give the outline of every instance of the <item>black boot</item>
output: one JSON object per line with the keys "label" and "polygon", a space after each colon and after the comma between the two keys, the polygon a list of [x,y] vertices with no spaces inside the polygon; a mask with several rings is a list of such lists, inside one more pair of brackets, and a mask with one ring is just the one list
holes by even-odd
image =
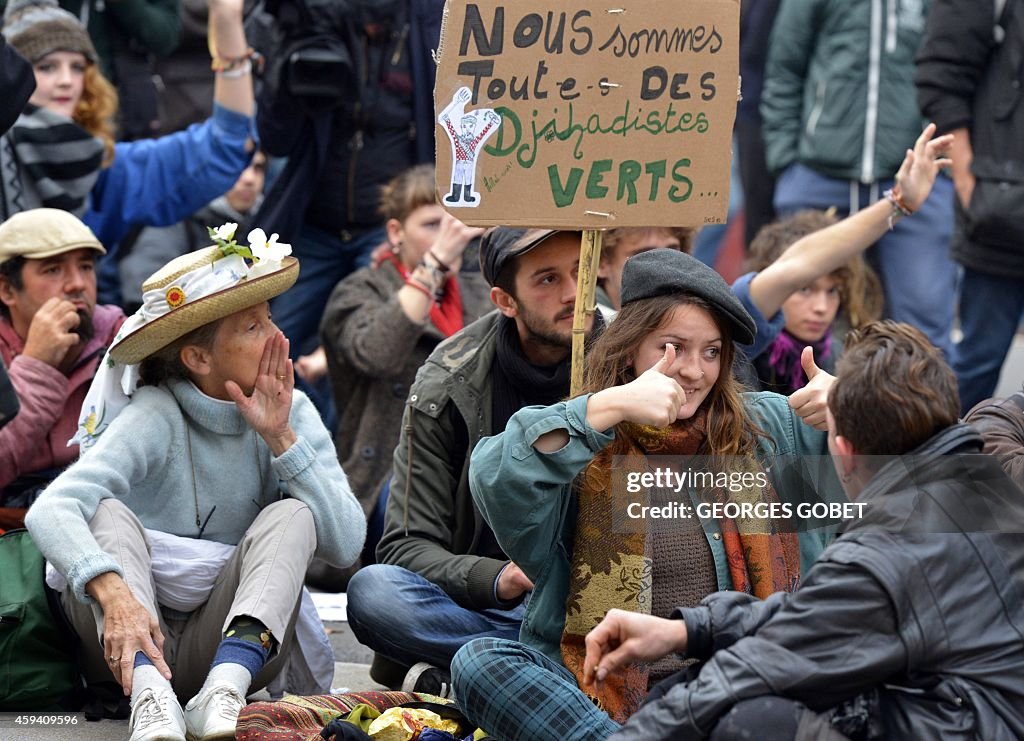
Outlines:
{"label": "black boot", "polygon": [[453,182],[451,193],[443,198],[444,202],[450,204],[454,204],[459,202],[459,197],[460,185]]}
{"label": "black boot", "polygon": [[476,199],[472,193],[472,184],[466,184],[464,187],[464,201],[467,203],[475,203]]}

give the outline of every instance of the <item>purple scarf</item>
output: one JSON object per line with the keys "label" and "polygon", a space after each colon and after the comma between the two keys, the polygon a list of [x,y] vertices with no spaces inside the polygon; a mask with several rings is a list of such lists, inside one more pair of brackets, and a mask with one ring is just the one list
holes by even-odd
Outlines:
{"label": "purple scarf", "polygon": [[815,361],[820,367],[831,359],[832,347],[831,326],[817,343],[804,342],[794,337],[785,330],[781,332],[771,345],[768,365],[778,382],[789,386],[787,394],[806,386],[808,380],[801,364],[801,354],[804,347],[810,345],[813,350]]}

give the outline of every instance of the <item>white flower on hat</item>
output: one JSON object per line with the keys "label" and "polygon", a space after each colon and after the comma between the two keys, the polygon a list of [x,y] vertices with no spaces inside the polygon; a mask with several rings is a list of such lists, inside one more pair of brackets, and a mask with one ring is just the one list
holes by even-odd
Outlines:
{"label": "white flower on hat", "polygon": [[280,263],[285,257],[291,254],[291,245],[277,242],[279,235],[276,233],[272,234],[269,239],[263,229],[257,228],[249,233],[247,237],[252,256],[261,263],[266,262]]}
{"label": "white flower on hat", "polygon": [[211,236],[219,240],[229,241],[233,239],[238,226],[238,224],[229,222],[213,229],[213,233]]}

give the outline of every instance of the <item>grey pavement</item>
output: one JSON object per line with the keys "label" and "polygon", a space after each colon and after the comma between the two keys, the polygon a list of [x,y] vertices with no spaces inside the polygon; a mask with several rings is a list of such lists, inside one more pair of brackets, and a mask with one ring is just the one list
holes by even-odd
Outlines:
{"label": "grey pavement", "polygon": [[[107,720],[95,722],[86,722],[82,714],[73,714],[75,723],[71,726],[72,714],[65,714],[63,718],[64,724],[58,725],[59,720],[50,718],[55,714],[34,714],[22,716],[23,723],[17,723],[18,713],[0,713],[0,741],[56,741],[66,739],[77,741],[126,741],[128,737],[128,724],[126,720],[119,721]],[[335,653],[335,675],[331,687],[335,689],[367,690],[384,688],[371,680],[368,671],[373,652],[358,643],[346,622],[326,622],[325,627]],[[265,693],[257,693],[252,699],[269,699]]]}
{"label": "grey pavement", "polygon": [[1004,397],[1021,390],[1024,383],[1024,333],[1018,333],[1001,371],[1000,381],[995,395],[999,397]]}

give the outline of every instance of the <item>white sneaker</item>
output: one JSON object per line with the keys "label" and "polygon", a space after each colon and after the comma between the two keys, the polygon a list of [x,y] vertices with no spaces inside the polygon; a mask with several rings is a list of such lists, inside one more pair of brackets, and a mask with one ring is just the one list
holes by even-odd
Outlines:
{"label": "white sneaker", "polygon": [[132,708],[129,724],[131,732],[130,741],[185,741],[185,720],[179,703],[173,691],[169,687],[165,689],[144,688],[139,694],[136,702]]}
{"label": "white sneaker", "polygon": [[226,685],[214,685],[201,691],[185,706],[185,720],[188,741],[216,741],[234,739],[238,715],[246,704],[245,698],[233,687]]}

